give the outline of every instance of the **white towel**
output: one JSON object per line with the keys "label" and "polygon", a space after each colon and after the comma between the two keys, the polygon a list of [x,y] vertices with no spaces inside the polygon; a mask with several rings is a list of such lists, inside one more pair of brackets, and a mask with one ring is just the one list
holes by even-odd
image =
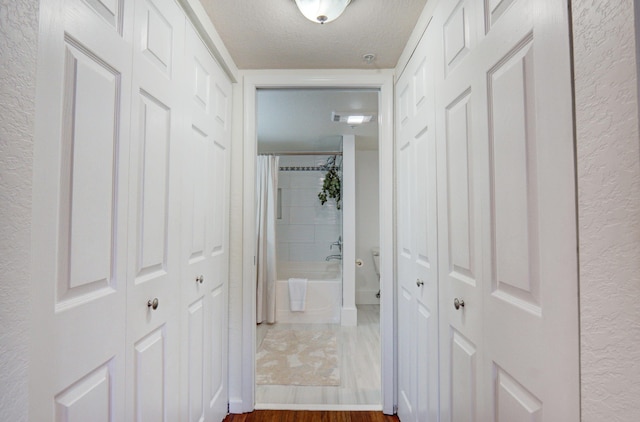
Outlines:
{"label": "white towel", "polygon": [[304,278],[289,278],[288,283],[289,288],[290,308],[291,311],[304,311],[305,309],[306,296],[307,284],[308,280]]}

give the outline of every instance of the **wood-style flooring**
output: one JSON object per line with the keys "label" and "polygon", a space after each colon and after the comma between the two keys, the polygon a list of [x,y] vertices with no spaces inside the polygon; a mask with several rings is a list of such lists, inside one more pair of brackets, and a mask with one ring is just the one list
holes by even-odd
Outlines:
{"label": "wood-style flooring", "polygon": [[257,410],[251,413],[236,415],[228,415],[223,422],[328,422],[396,422],[400,420],[395,416],[384,415],[382,412],[368,411],[296,411],[274,410]]}
{"label": "wood-style flooring", "polygon": [[257,328],[257,343],[259,346],[269,329],[328,330],[336,332],[338,338],[341,374],[341,386],[256,385],[256,409],[287,409],[286,405],[309,405],[340,406],[338,410],[343,410],[347,406],[371,406],[361,410],[374,410],[381,409],[381,371],[379,305],[358,305],[358,320],[357,327],[344,327],[337,324],[278,324],[272,325],[260,324]]}

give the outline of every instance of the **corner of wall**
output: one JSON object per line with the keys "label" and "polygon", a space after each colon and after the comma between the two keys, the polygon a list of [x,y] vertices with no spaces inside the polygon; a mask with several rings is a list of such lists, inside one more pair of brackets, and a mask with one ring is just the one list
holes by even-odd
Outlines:
{"label": "corner of wall", "polygon": [[575,84],[575,99],[580,277],[581,373],[582,420],[586,422],[612,419],[630,421],[640,420],[640,409],[636,403],[640,393],[640,366],[633,364],[640,359],[640,309],[636,303],[640,295],[640,164],[640,147],[638,129],[638,72],[635,39],[633,1],[597,2],[582,2],[574,0],[572,14]]}
{"label": "corner of wall", "polygon": [[35,99],[39,0],[0,0],[0,49],[2,56],[0,68],[0,201],[2,205],[0,213],[2,243],[0,245],[0,273],[4,276],[0,286],[0,338],[0,377],[2,384],[0,395],[0,420],[19,422],[28,420],[28,372],[31,277],[31,219]]}
{"label": "corner of wall", "polygon": [[244,165],[243,128],[244,123],[243,106],[243,80],[240,75],[239,82],[233,84],[233,108],[231,155],[230,208],[230,229],[229,296],[229,337],[229,358],[228,385],[230,409],[231,413],[242,413],[242,376],[243,300],[243,195],[243,169]]}

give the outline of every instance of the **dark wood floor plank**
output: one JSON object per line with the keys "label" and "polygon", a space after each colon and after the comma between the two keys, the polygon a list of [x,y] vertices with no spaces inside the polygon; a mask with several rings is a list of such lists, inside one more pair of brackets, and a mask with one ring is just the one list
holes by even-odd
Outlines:
{"label": "dark wood floor plank", "polygon": [[273,410],[259,410],[251,413],[236,415],[228,415],[223,422],[397,422],[400,420],[395,416],[391,416],[385,415],[381,412],[367,411],[295,411]]}

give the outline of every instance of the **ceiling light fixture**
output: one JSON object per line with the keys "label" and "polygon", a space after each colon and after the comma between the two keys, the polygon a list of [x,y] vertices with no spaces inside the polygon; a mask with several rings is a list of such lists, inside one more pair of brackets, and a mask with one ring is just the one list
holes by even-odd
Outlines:
{"label": "ceiling light fixture", "polygon": [[302,14],[308,19],[314,22],[322,24],[335,20],[342,14],[351,0],[295,0],[298,7]]}
{"label": "ceiling light fixture", "polygon": [[375,113],[355,112],[342,112],[332,111],[331,121],[341,123],[346,123],[349,125],[358,125],[371,122],[375,118]]}
{"label": "ceiling light fixture", "polygon": [[365,116],[361,115],[351,115],[353,116],[348,116],[347,121],[347,122],[349,125],[360,124],[364,123],[365,119]]}

